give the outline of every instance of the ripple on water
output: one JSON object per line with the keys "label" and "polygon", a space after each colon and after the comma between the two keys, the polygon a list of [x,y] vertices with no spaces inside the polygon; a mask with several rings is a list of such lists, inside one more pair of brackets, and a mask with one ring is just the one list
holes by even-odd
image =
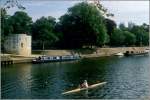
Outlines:
{"label": "ripple on water", "polygon": [[[65,62],[61,63],[34,64],[15,64],[11,67],[2,68],[2,98],[16,98],[43,99],[128,99],[145,98],[149,98],[150,90],[150,82],[149,78],[150,74],[150,58],[146,57],[124,57],[120,58],[114,57],[107,57],[103,58],[84,59],[78,62],[73,62],[69,63]],[[77,93],[68,95],[61,95],[62,92],[70,90],[76,88],[80,82],[85,79],[88,79],[89,84],[94,84],[98,82],[107,81],[107,84],[101,87],[89,90],[88,93],[82,92]]]}

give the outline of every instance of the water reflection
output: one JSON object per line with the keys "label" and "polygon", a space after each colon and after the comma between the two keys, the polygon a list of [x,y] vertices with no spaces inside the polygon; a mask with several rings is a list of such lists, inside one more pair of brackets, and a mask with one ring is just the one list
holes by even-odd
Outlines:
{"label": "water reflection", "polygon": [[[2,67],[2,98],[23,98],[38,99],[42,98],[47,99],[82,99],[86,99],[84,98],[91,99],[129,99],[144,98],[149,96],[150,92],[150,82],[149,78],[150,74],[150,57],[144,56],[142,57],[123,57],[119,58],[115,57],[110,57],[96,58],[84,59],[80,61],[72,62],[58,62],[54,63],[36,64],[19,64],[11,65],[6,67]],[[80,81],[87,79],[89,84],[94,84],[100,82],[106,81],[108,83],[101,87],[80,92],[74,94],[66,95],[61,95],[61,93],[70,90],[77,88],[80,82]]]}
{"label": "water reflection", "polygon": [[[2,77],[1,81],[2,79],[1,83],[2,81],[2,97],[7,98],[13,98],[11,97],[15,98],[17,97],[22,98],[23,96],[27,96],[29,91],[30,82],[28,78],[32,77],[31,76],[31,65],[29,64],[18,64],[17,66],[15,65],[11,65],[11,67],[7,66],[9,67],[5,68],[2,67],[2,71],[1,73]],[[16,93],[17,91],[17,95]],[[5,95],[6,94],[8,95]]]}

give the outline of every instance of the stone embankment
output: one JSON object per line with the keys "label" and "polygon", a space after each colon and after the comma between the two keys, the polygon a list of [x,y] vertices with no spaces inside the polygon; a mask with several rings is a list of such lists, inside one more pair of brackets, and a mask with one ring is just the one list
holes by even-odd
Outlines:
{"label": "stone embankment", "polygon": [[32,59],[36,57],[30,57],[32,56],[28,57],[30,56],[27,57],[19,55],[9,54],[1,54],[1,65],[5,65],[19,63],[28,63],[32,62]]}
{"label": "stone embankment", "polygon": [[127,51],[141,52],[144,51],[144,50],[150,48],[148,47],[119,47],[117,48],[98,48],[94,53],[86,55],[81,55],[84,57],[88,57],[86,58],[91,57],[95,57],[108,56],[113,56],[115,54],[120,52],[125,53]]}
{"label": "stone embankment", "polygon": [[115,54],[120,52],[125,53],[127,51],[133,51],[138,52],[145,51],[143,50],[150,48],[148,47],[120,47],[116,48],[116,47],[114,48],[98,48],[95,50],[93,50],[89,52],[89,51],[85,49],[86,50],[82,50],[82,52],[75,50],[34,50],[32,51],[32,55],[28,56],[24,56],[11,54],[1,54],[1,65],[2,63],[6,64],[19,63],[31,63],[34,58],[44,55],[51,56],[60,56],[67,55],[78,54],[83,58],[98,57],[107,56],[111,56]]}
{"label": "stone embankment", "polygon": [[84,53],[78,52],[74,50],[33,50],[32,53],[35,54],[40,54],[52,56],[56,56],[58,55],[60,56],[65,55],[78,54],[82,57],[88,58],[91,57],[98,57],[107,56],[111,56],[115,54],[120,52],[125,53],[127,51],[133,51],[137,52],[144,51],[144,50],[150,48],[148,47],[116,47],[114,48],[98,48],[94,51],[90,53]]}

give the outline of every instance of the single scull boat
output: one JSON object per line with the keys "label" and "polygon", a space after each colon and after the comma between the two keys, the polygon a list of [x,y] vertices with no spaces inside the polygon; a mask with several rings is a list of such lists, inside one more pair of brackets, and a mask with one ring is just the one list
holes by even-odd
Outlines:
{"label": "single scull boat", "polygon": [[65,92],[61,93],[63,94],[67,94],[79,92],[85,90],[90,89],[103,85],[107,83],[108,82],[103,82],[99,83],[91,85],[87,88],[79,88],[75,89]]}

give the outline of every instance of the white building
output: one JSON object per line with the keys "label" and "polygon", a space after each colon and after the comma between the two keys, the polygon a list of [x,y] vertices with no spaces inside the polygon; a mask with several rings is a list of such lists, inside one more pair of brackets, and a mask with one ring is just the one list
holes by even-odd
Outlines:
{"label": "white building", "polygon": [[31,36],[24,34],[11,34],[13,35],[8,36],[4,44],[4,49],[5,47],[6,52],[14,54],[27,56],[31,55]]}

